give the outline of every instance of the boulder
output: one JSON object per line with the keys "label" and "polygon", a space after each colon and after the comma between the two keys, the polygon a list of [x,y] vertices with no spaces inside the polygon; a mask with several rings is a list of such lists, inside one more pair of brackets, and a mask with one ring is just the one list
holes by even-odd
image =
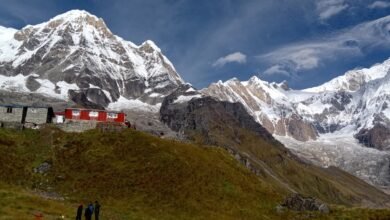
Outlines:
{"label": "boulder", "polygon": [[295,194],[288,196],[281,205],[281,206],[291,210],[298,211],[318,211],[324,213],[329,213],[329,208],[326,204],[319,200],[315,198],[311,197],[305,197],[299,194]]}
{"label": "boulder", "polygon": [[51,164],[47,162],[43,162],[43,163],[38,166],[39,167],[34,168],[34,172],[37,173],[42,174],[46,173],[50,170],[52,166]]}

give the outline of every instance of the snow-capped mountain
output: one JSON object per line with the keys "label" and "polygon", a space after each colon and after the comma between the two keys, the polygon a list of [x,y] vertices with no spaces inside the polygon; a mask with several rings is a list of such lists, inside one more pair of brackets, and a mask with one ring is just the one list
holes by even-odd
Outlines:
{"label": "snow-capped mountain", "polygon": [[160,104],[163,98],[184,82],[183,81],[170,61],[164,56],[159,48],[150,40],[138,46],[115,35],[108,29],[103,20],[85,11],[73,10],[57,16],[46,22],[36,25],[29,25],[19,30],[0,27],[0,89],[9,91],[41,93],[51,97],[73,101],[80,104],[88,104],[106,107],[119,107],[127,104],[150,105]]}
{"label": "snow-capped mountain", "polygon": [[[345,74],[330,81],[320,86],[304,90],[306,92],[314,92],[313,96],[297,105],[297,109],[301,116],[315,125],[320,133],[330,133],[337,132],[341,130],[349,129],[351,133],[358,137],[361,142],[367,146],[382,149],[390,148],[390,135],[388,132],[390,129],[390,111],[388,107],[390,103],[390,59],[381,64],[377,64],[370,68],[350,71]],[[370,130],[374,129],[377,130],[378,126],[382,128],[380,142],[373,137],[367,136]],[[313,114],[310,110],[314,106],[320,106],[318,114]],[[361,132],[363,131],[368,132],[365,137]]]}
{"label": "snow-capped mountain", "polygon": [[232,79],[225,82],[220,81],[212,84],[207,88],[201,91],[206,95],[209,95],[222,101],[237,102],[241,102],[250,114],[271,133],[282,136],[291,136],[298,140],[305,141],[312,139],[316,139],[317,133],[314,127],[300,117],[291,100],[292,98],[300,101],[306,97],[304,94],[294,96],[295,93],[289,89],[286,83],[277,84],[265,82],[255,76],[247,81],[241,82],[237,79]]}
{"label": "snow-capped mountain", "polygon": [[292,90],[284,83],[279,84],[265,82],[255,76],[247,81],[242,82],[234,78],[225,82],[212,83],[208,88],[202,90],[202,94],[211,96],[222,101],[241,102],[250,114],[271,133],[288,147],[301,156],[323,166],[335,166],[340,167],[370,182],[383,186],[390,184],[390,173],[389,169],[390,157],[388,151],[390,147],[390,59],[384,62],[365,69],[353,70],[320,86],[303,90]]}
{"label": "snow-capped mountain", "polygon": [[303,90],[292,90],[284,83],[278,84],[265,82],[255,76],[247,81],[241,82],[235,78],[224,82],[219,81],[202,90],[203,94],[212,96],[220,100],[243,103],[252,116],[272,133],[281,136],[289,136],[301,141],[314,140],[321,134],[336,132],[345,129],[351,129],[351,133],[356,134],[363,129],[370,129],[380,122],[380,125],[389,126],[390,112],[388,107],[390,100],[390,59],[382,63],[366,69],[353,70],[320,86]]}

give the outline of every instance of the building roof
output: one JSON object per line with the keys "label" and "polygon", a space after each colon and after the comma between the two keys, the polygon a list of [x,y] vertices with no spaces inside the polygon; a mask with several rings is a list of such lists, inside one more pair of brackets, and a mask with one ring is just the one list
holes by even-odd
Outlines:
{"label": "building roof", "polygon": [[26,105],[10,104],[0,104],[0,107],[9,108],[7,107],[18,108],[25,108],[23,107],[32,108],[53,108],[50,106],[40,106]]}
{"label": "building roof", "polygon": [[64,110],[78,110],[82,111],[80,110],[93,111],[102,112],[117,113],[125,113],[122,111],[106,110],[99,109],[95,109],[79,108],[67,108]]}

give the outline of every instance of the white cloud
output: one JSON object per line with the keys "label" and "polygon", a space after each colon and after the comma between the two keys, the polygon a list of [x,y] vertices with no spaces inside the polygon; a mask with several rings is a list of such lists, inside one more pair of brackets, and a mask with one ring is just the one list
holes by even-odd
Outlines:
{"label": "white cloud", "polygon": [[377,8],[381,9],[390,7],[390,2],[380,1],[376,1],[374,2],[368,6],[368,8],[373,9],[379,9]]}
{"label": "white cloud", "polygon": [[214,62],[212,66],[215,67],[221,67],[229,63],[237,63],[241,64],[246,63],[246,58],[248,57],[244,54],[240,52],[236,52],[231,54],[230,54],[224,57],[219,58],[218,60]]}
{"label": "white cloud", "polygon": [[319,0],[317,3],[317,10],[319,18],[321,21],[325,21],[338,14],[347,9],[350,6],[344,1],[346,0]]}
{"label": "white cloud", "polygon": [[317,50],[314,48],[303,48],[290,55],[292,56],[291,57],[291,59],[297,64],[297,68],[300,69],[312,69],[318,67],[319,63],[319,59],[317,55]]}
{"label": "white cloud", "polygon": [[265,70],[263,74],[266,75],[278,75],[291,76],[291,74],[288,70],[288,68],[287,68],[281,64],[277,64],[273,66],[272,66],[266,70]]}
{"label": "white cloud", "polygon": [[315,69],[328,61],[350,58],[361,56],[368,52],[378,48],[390,48],[390,16],[389,16],[369,22],[363,23],[349,29],[347,29],[319,39],[315,39],[309,42],[303,42],[286,46],[269,53],[258,56],[259,60],[268,64],[271,66],[262,74],[275,74],[292,76],[300,72],[302,72]]}

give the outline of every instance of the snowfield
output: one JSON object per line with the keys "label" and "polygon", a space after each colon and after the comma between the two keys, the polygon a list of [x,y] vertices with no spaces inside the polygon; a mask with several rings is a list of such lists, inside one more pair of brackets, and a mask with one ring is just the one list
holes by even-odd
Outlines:
{"label": "snowfield", "polygon": [[110,103],[107,109],[120,111],[128,109],[145,111],[150,112],[157,113],[159,110],[161,106],[161,103],[155,105],[151,105],[143,102],[139,100],[133,100],[127,99],[121,96],[116,102]]}
{"label": "snowfield", "polygon": [[338,167],[372,184],[383,187],[389,187],[390,171],[390,153],[365,147],[358,143],[358,141],[349,134],[328,134],[319,136],[318,140],[313,140],[305,142],[301,142],[289,137],[281,136],[274,136],[294,153],[300,157],[306,159],[319,166],[326,167],[333,166]]}

